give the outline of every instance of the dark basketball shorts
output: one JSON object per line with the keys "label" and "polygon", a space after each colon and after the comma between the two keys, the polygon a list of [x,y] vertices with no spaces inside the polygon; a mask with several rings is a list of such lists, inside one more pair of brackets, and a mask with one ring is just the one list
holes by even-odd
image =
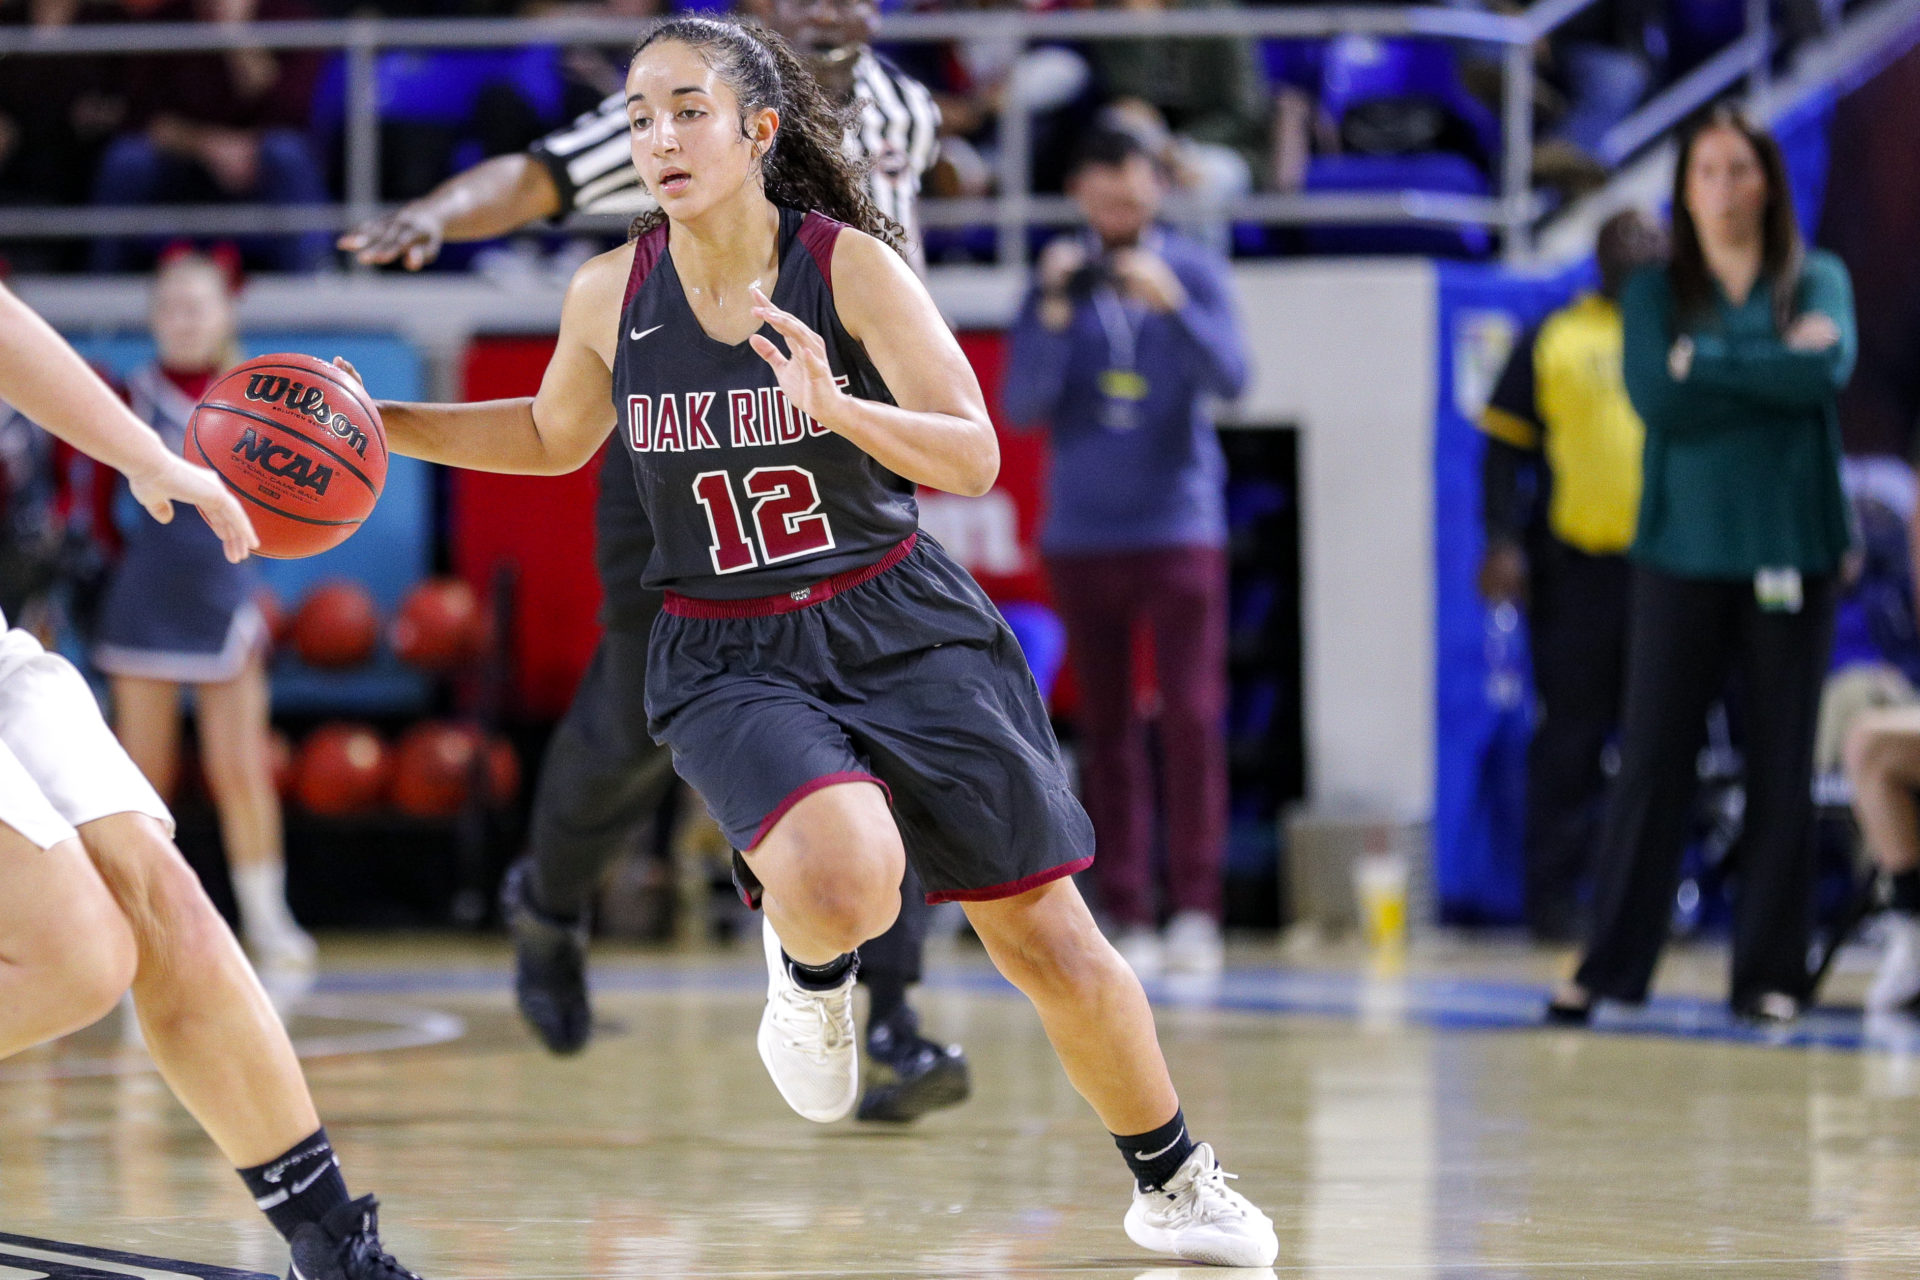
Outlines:
{"label": "dark basketball shorts", "polygon": [[744,601],[697,600],[672,594],[651,635],[647,679],[649,727],[672,751],[676,770],[699,793],[736,849],[752,851],[793,805],[816,790],[841,782],[872,781],[886,790],[909,859],[932,902],[987,900],[1013,896],[1083,869],[1093,861],[1092,825],[1073,793],[1037,688],[1014,636],[979,587],[932,539],[920,533],[878,563],[788,595]]}

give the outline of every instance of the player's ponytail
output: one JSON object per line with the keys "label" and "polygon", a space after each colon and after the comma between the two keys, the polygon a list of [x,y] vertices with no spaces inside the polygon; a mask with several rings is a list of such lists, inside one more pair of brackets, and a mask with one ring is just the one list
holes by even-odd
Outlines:
{"label": "player's ponytail", "polygon": [[[689,45],[733,91],[738,101],[743,131],[748,114],[770,107],[780,115],[778,131],[761,160],[763,187],[770,200],[786,207],[819,212],[875,236],[900,251],[904,247],[904,230],[875,206],[864,181],[870,162],[849,159],[842,144],[857,108],[834,102],[821,87],[804,61],[781,36],[757,23],[699,17],[678,17],[657,24],[635,48],[636,57],[651,45],[670,40]],[[666,221],[658,208],[635,219],[631,233],[636,237]]]}

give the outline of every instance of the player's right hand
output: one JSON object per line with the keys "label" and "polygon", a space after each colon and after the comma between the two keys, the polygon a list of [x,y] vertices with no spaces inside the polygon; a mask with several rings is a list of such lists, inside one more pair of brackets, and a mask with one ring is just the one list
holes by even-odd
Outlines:
{"label": "player's right hand", "polygon": [[353,231],[341,236],[337,244],[340,249],[354,253],[358,261],[367,265],[383,265],[403,258],[407,270],[420,270],[437,258],[445,238],[442,220],[411,204],[368,220]]}
{"label": "player's right hand", "polygon": [[188,463],[185,459],[167,452],[148,473],[127,476],[134,498],[161,524],[172,522],[174,501],[194,505],[222,542],[227,560],[238,563],[260,544],[250,519],[237,499],[211,470]]}

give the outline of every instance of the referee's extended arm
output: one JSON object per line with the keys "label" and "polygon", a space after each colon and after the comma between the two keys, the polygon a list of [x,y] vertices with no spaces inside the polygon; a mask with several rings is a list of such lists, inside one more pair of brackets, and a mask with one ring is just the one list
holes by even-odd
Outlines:
{"label": "referee's extended arm", "polygon": [[338,241],[340,248],[354,253],[361,263],[380,266],[402,258],[407,269],[419,270],[436,259],[443,243],[490,239],[535,222],[552,218],[562,211],[562,196],[548,167],[531,153],[521,152],[492,158],[447,180],[422,197],[367,221]]}

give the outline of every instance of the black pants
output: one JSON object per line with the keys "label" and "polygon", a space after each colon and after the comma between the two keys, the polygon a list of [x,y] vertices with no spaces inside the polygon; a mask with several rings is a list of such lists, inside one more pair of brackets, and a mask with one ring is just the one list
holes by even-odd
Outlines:
{"label": "black pants", "polygon": [[1670,924],[1709,707],[1735,673],[1742,692],[1746,802],[1744,831],[1738,852],[1731,994],[1736,1006],[1769,991],[1805,996],[1813,882],[1811,774],[1818,705],[1831,642],[1836,590],[1831,577],[1808,577],[1798,612],[1769,612],[1757,606],[1753,582],[1684,579],[1638,566],[1634,571],[1621,770],[1610,798],[1597,863],[1595,932],[1576,981],[1594,995],[1635,1002],[1644,999]]}
{"label": "black pants", "polygon": [[1619,725],[1625,675],[1631,572],[1625,556],[1592,556],[1551,538],[1532,554],[1530,629],[1539,718],[1529,747],[1525,831],[1525,912],[1528,926],[1541,936],[1563,936],[1573,928],[1579,885],[1588,872],[1599,833],[1605,787],[1601,753]]}
{"label": "black pants", "polygon": [[[538,779],[530,825],[534,891],[540,907],[559,916],[576,916],[585,911],[606,868],[625,850],[635,828],[657,809],[676,782],[669,749],[654,742],[646,729],[644,690],[648,634],[645,630],[611,629],[605,633],[567,711],[549,743]],[[862,979],[910,984],[920,980],[928,908],[916,877],[909,868],[899,918],[889,931],[861,946]]]}

